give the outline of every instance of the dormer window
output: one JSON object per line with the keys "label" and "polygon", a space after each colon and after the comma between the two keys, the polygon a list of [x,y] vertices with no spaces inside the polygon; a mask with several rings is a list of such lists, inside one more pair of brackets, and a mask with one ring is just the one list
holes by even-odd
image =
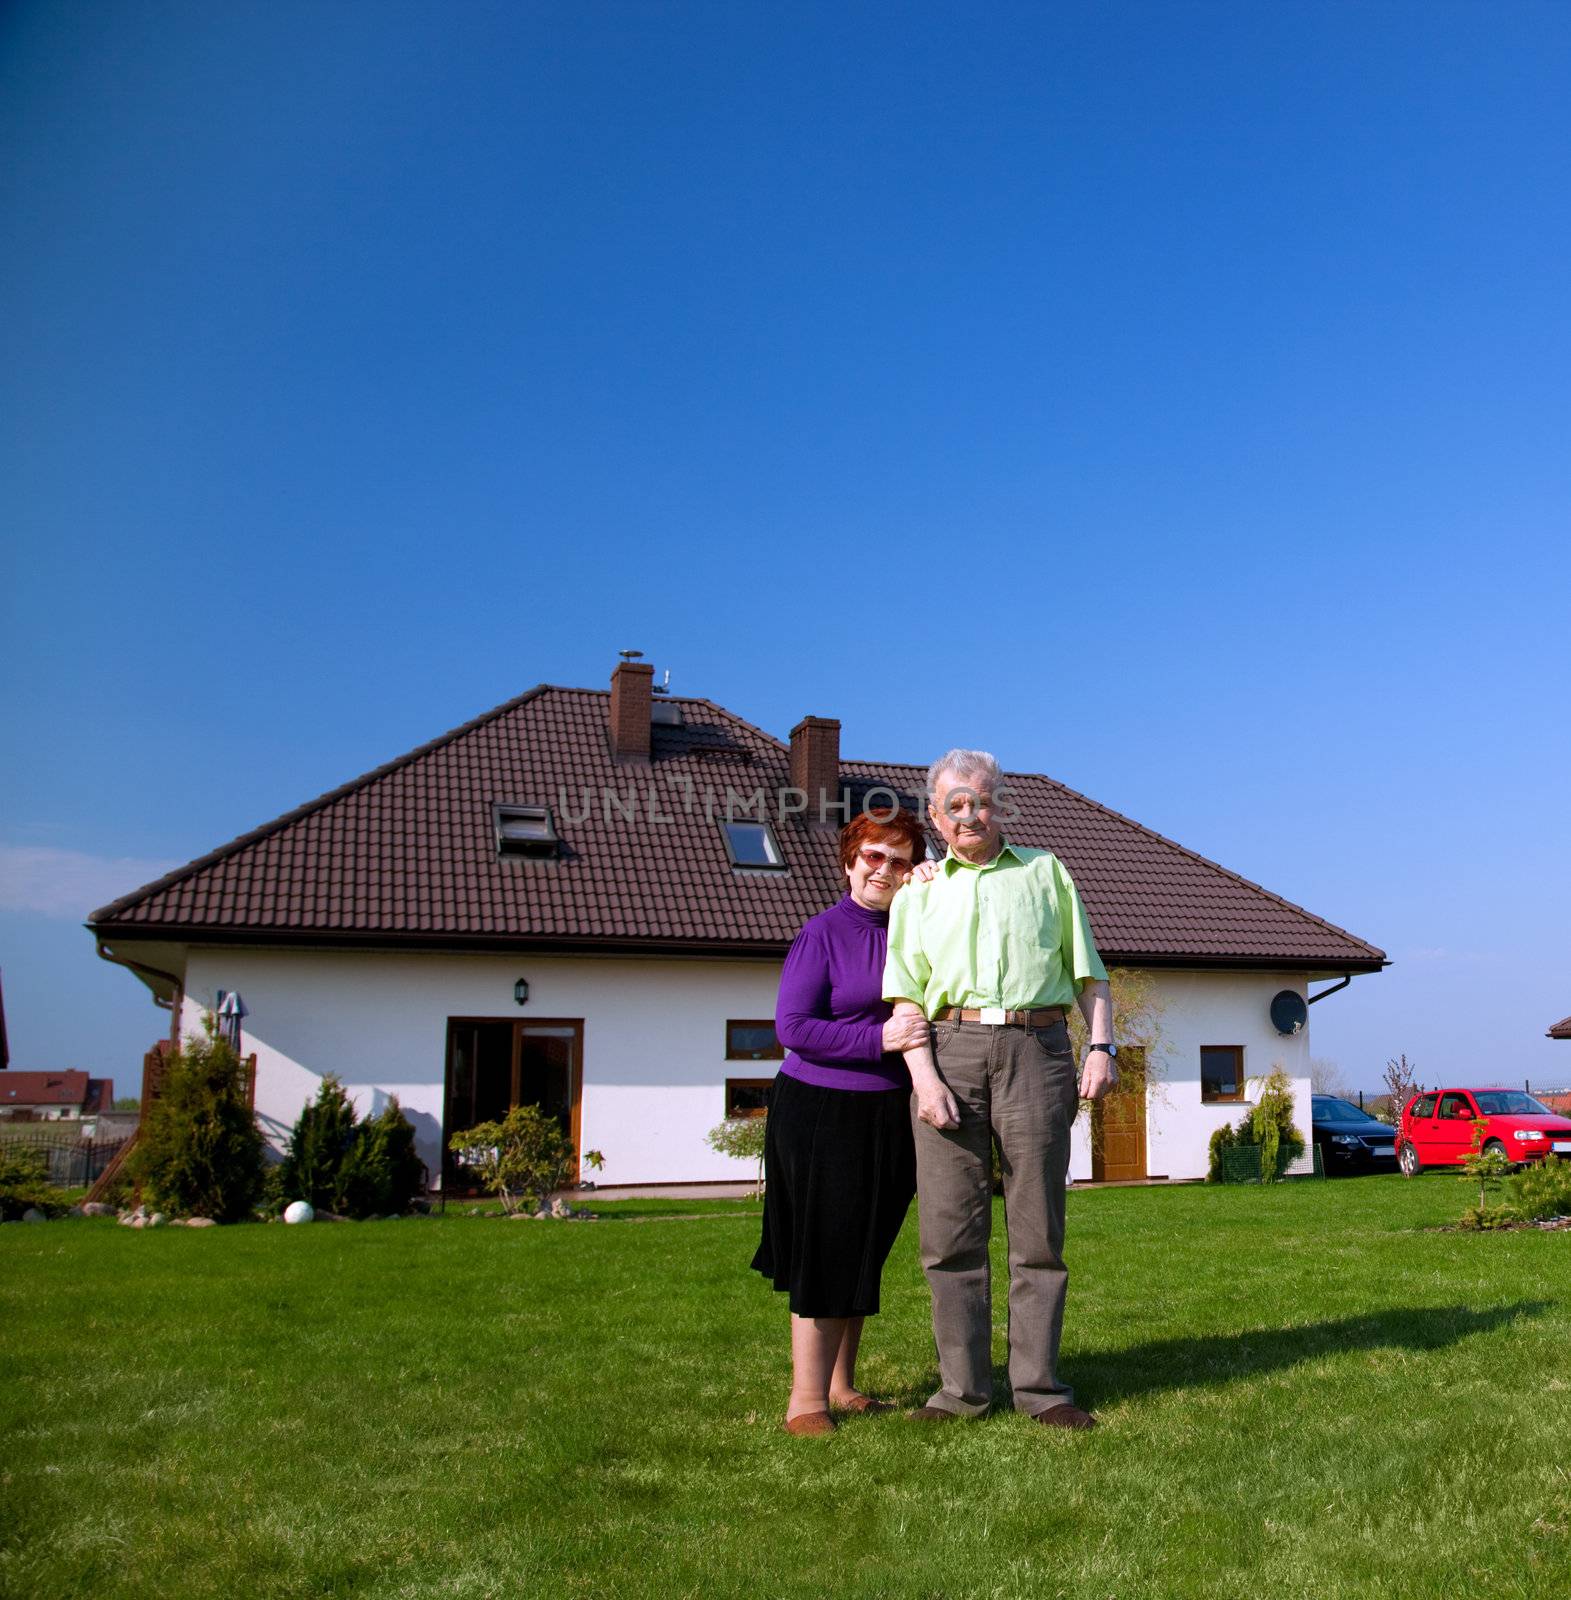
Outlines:
{"label": "dormer window", "polygon": [[743,820],[725,820],[720,825],[733,867],[757,870],[786,871],[787,866],[777,840],[767,822]]}
{"label": "dormer window", "polygon": [[518,855],[553,858],[558,852],[558,837],[549,807],[497,803],[492,807],[496,847],[499,856]]}

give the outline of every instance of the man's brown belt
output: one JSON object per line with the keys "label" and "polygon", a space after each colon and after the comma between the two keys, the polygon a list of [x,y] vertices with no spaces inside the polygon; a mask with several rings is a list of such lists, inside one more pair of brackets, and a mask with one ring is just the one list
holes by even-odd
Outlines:
{"label": "man's brown belt", "polygon": [[1034,1027],[1043,1027],[1066,1020],[1066,1009],[1060,1005],[1026,1010],[1007,1011],[1000,1008],[971,1009],[945,1008],[935,1013],[933,1021],[951,1021],[980,1022],[992,1025],[1012,1025]]}

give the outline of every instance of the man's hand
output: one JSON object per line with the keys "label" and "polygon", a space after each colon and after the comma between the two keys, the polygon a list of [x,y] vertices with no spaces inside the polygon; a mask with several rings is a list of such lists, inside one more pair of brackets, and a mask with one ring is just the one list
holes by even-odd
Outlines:
{"label": "man's hand", "polygon": [[1094,1102],[1103,1098],[1118,1085],[1118,1074],[1115,1062],[1105,1051],[1090,1051],[1086,1057],[1079,1077],[1079,1094],[1081,1099]]}
{"label": "man's hand", "polygon": [[960,1120],[958,1106],[952,1093],[935,1072],[931,1077],[922,1077],[915,1080],[918,1120],[940,1130],[958,1127]]}
{"label": "man's hand", "polygon": [[928,1042],[928,1023],[926,1017],[918,1010],[902,1010],[895,1013],[883,1024],[882,1045],[886,1052],[902,1052]]}

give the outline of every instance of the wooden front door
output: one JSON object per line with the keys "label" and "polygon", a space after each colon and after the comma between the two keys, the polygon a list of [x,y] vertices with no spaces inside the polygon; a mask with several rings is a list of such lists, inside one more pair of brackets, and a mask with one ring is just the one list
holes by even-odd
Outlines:
{"label": "wooden front door", "polygon": [[1097,1182],[1142,1179],[1147,1176],[1145,1078],[1142,1063],[1121,1061],[1126,1076],[1118,1089],[1094,1105],[1092,1117],[1092,1179]]}

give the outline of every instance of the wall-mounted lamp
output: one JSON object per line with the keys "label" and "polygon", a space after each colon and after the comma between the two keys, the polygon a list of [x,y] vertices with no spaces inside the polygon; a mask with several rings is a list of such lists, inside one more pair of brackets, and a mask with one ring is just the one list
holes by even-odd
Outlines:
{"label": "wall-mounted lamp", "polygon": [[516,1003],[521,1006],[527,1003],[529,996],[529,986],[527,980],[521,978],[515,983],[513,992]]}

